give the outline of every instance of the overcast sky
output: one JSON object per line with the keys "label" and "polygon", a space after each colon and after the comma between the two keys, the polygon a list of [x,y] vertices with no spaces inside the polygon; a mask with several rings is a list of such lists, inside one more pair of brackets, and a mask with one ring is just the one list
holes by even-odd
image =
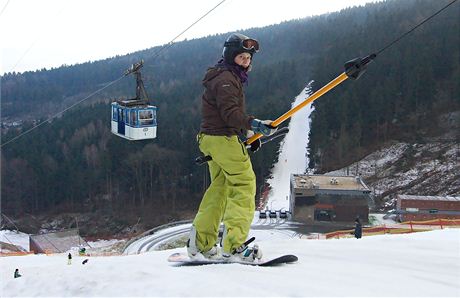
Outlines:
{"label": "overcast sky", "polygon": [[[92,61],[129,53],[155,46],[166,44],[218,4],[223,0],[205,0],[189,1],[169,0],[165,1],[151,0],[0,0],[1,74],[14,71],[19,72]],[[340,10],[347,7],[361,5],[375,0],[226,0],[222,4],[180,37],[178,41],[273,24],[288,20]]]}

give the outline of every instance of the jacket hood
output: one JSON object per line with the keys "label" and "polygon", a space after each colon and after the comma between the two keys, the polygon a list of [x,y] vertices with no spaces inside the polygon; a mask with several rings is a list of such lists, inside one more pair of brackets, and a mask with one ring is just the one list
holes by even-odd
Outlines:
{"label": "jacket hood", "polygon": [[224,71],[228,69],[219,66],[209,67],[202,81],[203,84],[205,84],[216,77]]}

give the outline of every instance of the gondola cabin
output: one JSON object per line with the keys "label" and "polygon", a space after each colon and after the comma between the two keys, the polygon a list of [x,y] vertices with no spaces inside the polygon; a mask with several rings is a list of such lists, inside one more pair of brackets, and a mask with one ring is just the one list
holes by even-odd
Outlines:
{"label": "gondola cabin", "polygon": [[112,103],[111,116],[111,132],[116,135],[131,140],[139,140],[152,139],[156,138],[157,128],[157,122],[156,115],[157,107],[146,104],[144,100],[120,100]]}

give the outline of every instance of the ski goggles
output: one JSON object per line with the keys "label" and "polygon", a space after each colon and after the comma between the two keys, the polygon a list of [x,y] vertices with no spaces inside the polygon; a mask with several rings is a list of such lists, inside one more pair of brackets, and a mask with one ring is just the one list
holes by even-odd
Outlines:
{"label": "ski goggles", "polygon": [[257,40],[253,39],[246,39],[242,41],[241,45],[244,49],[249,50],[255,50],[257,53],[259,50],[259,44]]}
{"label": "ski goggles", "polygon": [[259,44],[257,40],[253,39],[244,39],[246,40],[238,41],[225,42],[224,46],[238,46],[246,50],[258,52],[259,48]]}

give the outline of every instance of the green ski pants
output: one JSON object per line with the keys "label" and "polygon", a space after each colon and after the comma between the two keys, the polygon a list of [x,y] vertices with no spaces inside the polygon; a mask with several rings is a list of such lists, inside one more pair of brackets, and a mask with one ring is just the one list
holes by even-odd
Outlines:
{"label": "green ski pants", "polygon": [[218,231],[222,220],[226,230],[223,241],[224,252],[230,253],[246,241],[254,215],[255,203],[256,179],[248,153],[244,145],[237,136],[216,136],[200,133],[197,138],[200,150],[206,155],[212,156],[212,160],[208,162],[211,181],[210,185],[204,195],[193,223],[196,230],[196,245],[199,250],[205,252],[212,248],[217,243]]}

